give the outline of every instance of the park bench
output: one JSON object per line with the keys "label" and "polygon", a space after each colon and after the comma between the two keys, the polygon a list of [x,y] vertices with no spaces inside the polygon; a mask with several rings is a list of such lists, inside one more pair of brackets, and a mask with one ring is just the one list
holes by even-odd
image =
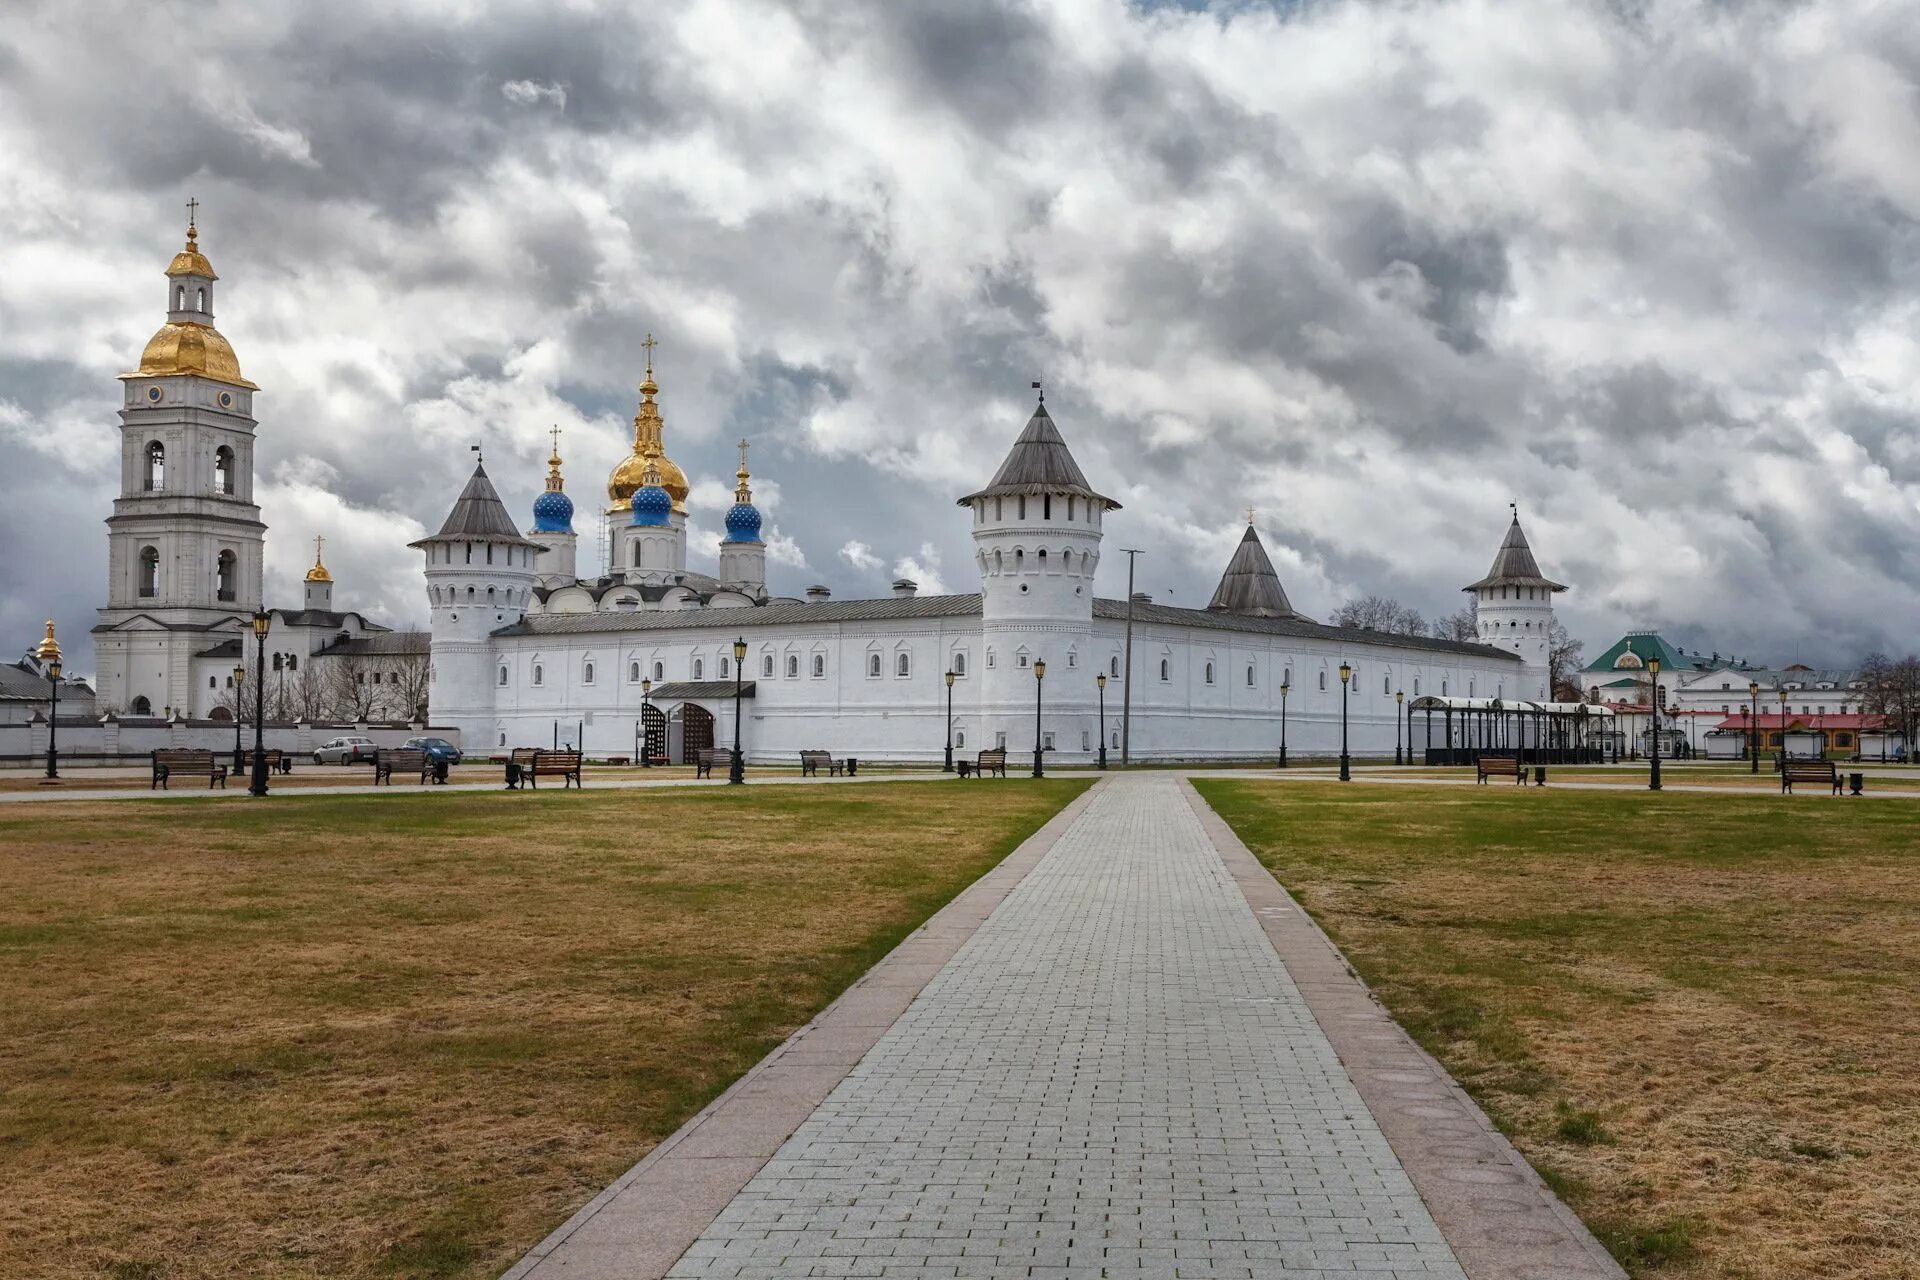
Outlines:
{"label": "park bench", "polygon": [[1825,760],[1784,760],[1781,771],[1781,789],[1783,793],[1791,793],[1795,782],[1827,784],[1831,794],[1840,794],[1842,789],[1841,775],[1833,762]]}
{"label": "park bench", "polygon": [[709,777],[715,765],[731,765],[731,753],[729,749],[713,747],[697,749],[695,764],[697,779]]}
{"label": "park bench", "polygon": [[1490,776],[1512,776],[1517,784],[1524,785],[1525,767],[1517,758],[1501,757],[1481,757],[1476,762],[1478,784],[1484,784]]}
{"label": "park bench", "polygon": [[217,782],[221,788],[225,788],[228,775],[228,766],[217,761],[212,751],[188,749],[158,749],[152,752],[152,781],[149,788],[169,789],[171,777],[207,777],[209,790]]}
{"label": "park bench", "polygon": [[975,775],[980,776],[995,774],[1001,777],[1006,777],[1006,751],[1002,749],[986,749],[978,752],[975,764]]}
{"label": "park bench", "polygon": [[376,751],[374,766],[374,782],[376,786],[385,783],[391,786],[394,773],[414,774],[422,785],[426,783],[432,771],[425,752],[419,749],[401,748],[381,748]]}
{"label": "park bench", "polygon": [[529,762],[521,767],[520,777],[532,788],[537,789],[537,779],[541,776],[560,776],[563,780],[563,790],[569,781],[576,788],[581,786],[582,753],[575,751],[557,751],[534,748]]}
{"label": "park bench", "polygon": [[[275,748],[266,748],[261,752],[269,772],[289,774],[292,768],[292,757],[281,749]],[[253,765],[253,750],[244,750],[240,756],[240,771],[250,773]]]}
{"label": "park bench", "polygon": [[830,753],[825,751],[804,751],[799,752],[802,776],[817,776],[820,769],[825,766],[830,776],[841,775],[844,769],[844,761],[833,759]]}

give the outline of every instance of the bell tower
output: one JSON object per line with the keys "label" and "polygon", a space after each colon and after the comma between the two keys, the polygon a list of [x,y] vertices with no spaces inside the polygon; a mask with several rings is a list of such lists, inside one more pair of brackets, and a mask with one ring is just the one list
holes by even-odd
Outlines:
{"label": "bell tower", "polygon": [[197,703],[189,672],[194,654],[241,629],[261,604],[264,525],[252,496],[256,421],[250,412],[256,385],[242,376],[233,348],[213,324],[214,270],[197,243],[197,201],[190,201],[185,245],[167,267],[166,320],[145,347],[136,370],[122,375],[121,490],[109,519],[108,590],[95,630],[101,705],[129,713],[201,715],[212,709]]}

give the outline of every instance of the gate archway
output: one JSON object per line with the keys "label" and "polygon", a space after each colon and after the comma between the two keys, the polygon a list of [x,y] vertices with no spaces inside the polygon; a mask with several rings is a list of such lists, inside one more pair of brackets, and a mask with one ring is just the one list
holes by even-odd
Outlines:
{"label": "gate archway", "polygon": [[711,712],[696,704],[686,703],[678,711],[683,723],[681,763],[693,763],[697,758],[697,752],[704,749],[711,749],[715,744],[715,719]]}
{"label": "gate archway", "polygon": [[645,756],[649,761],[665,762],[667,755],[667,717],[657,704],[648,703],[643,707],[642,720]]}

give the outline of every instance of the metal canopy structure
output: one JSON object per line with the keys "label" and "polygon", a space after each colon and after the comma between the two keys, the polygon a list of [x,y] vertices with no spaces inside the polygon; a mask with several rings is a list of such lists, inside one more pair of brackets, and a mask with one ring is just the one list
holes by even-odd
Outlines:
{"label": "metal canopy structure", "polygon": [[1427,696],[1412,699],[1407,706],[1409,740],[1413,740],[1415,712],[1423,713],[1425,721],[1425,762],[1430,765],[1466,765],[1484,756],[1513,756],[1528,764],[1594,763],[1602,759],[1604,737],[1615,715],[1608,707],[1581,702],[1540,702],[1498,699]]}

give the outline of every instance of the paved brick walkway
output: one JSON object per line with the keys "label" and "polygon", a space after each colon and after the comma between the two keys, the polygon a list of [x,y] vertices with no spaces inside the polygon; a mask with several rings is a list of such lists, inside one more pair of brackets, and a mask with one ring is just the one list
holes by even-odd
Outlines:
{"label": "paved brick walkway", "polygon": [[1111,778],[1081,817],[678,1262],[672,1277],[905,1276],[1162,1277],[1465,1276],[1172,776],[1135,773]]}

